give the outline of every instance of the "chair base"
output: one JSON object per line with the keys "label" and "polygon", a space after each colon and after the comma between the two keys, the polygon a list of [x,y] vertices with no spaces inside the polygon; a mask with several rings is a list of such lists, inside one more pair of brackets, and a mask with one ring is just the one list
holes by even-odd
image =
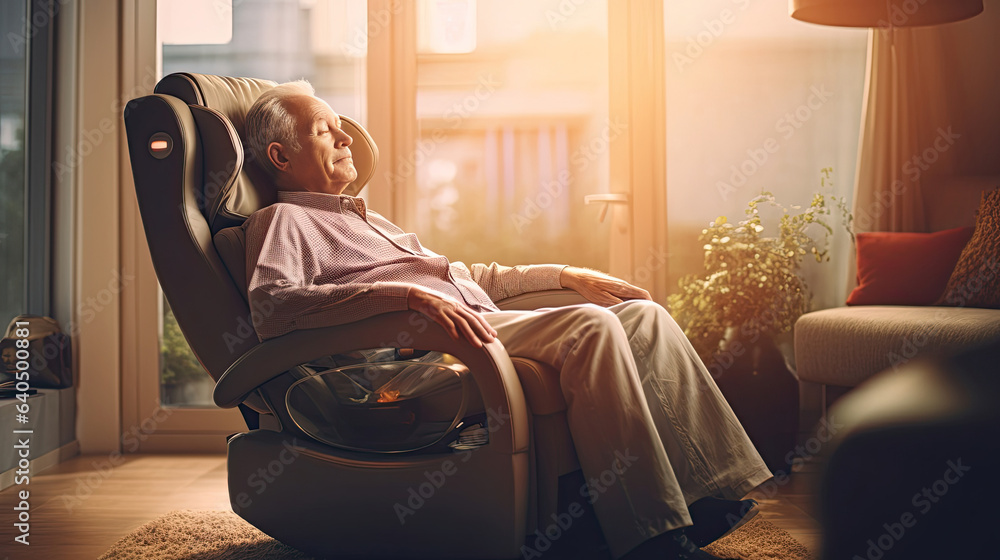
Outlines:
{"label": "chair base", "polygon": [[528,488],[528,453],[504,453],[488,445],[473,451],[430,455],[364,455],[340,451],[279,432],[256,430],[233,437],[228,444],[229,493],[233,511],[263,532],[292,547],[317,556],[417,558],[518,558],[525,535]]}

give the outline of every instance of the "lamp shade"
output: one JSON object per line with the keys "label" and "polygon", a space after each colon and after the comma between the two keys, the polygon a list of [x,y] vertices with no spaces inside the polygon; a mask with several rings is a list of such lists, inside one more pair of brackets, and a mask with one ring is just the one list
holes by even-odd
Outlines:
{"label": "lamp shade", "polygon": [[911,27],[943,24],[962,20],[975,16],[983,11],[983,0],[789,0],[791,17],[807,22],[825,25],[849,27]]}

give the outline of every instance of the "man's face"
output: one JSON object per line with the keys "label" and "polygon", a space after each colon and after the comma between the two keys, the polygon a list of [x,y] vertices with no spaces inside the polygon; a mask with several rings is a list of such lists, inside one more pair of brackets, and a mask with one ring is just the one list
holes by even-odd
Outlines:
{"label": "man's face", "polygon": [[303,95],[285,99],[285,107],[296,120],[296,133],[301,149],[297,152],[283,146],[278,155],[270,154],[273,160],[277,156],[279,168],[284,164],[284,186],[289,189],[334,194],[340,194],[357,176],[349,146],[353,139],[342,130],[340,118],[325,101],[316,97]]}

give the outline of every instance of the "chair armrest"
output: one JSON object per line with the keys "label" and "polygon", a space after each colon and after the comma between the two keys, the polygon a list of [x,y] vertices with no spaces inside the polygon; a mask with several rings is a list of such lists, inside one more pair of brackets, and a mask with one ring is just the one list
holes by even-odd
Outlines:
{"label": "chair armrest", "polygon": [[503,425],[491,428],[491,438],[496,439],[503,449],[526,450],[528,446],[527,407],[523,391],[515,370],[502,344],[497,340],[478,349],[464,340],[454,341],[444,329],[421,314],[410,310],[383,314],[345,325],[297,330],[258,344],[237,359],[218,380],[213,396],[215,403],[222,408],[234,408],[257,388],[292,368],[328,355],[344,353],[362,348],[407,347],[444,352],[455,356],[468,367],[480,390],[486,410]]}
{"label": "chair armrest", "polygon": [[559,290],[546,290],[529,292],[494,302],[502,310],[532,310],[544,307],[558,307],[588,303],[590,302],[574,290],[566,289]]}

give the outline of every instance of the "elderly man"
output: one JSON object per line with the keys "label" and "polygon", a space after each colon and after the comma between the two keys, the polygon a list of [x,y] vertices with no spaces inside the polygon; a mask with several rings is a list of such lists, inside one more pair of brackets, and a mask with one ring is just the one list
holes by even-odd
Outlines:
{"label": "elderly man", "polygon": [[[367,207],[362,199],[341,194],[357,176],[349,148],[353,139],[342,130],[340,118],[306,81],[283,84],[263,94],[248,112],[247,127],[252,155],[270,172],[279,191],[277,203],[255,212],[246,223],[250,301],[273,299],[283,303],[256,328],[262,340],[294,330],[347,323],[382,313],[408,309],[420,312],[443,327],[455,339],[463,338],[477,348],[498,338],[510,354],[548,363],[559,371],[569,425],[584,474],[590,478],[613,466],[624,472],[617,482],[605,488],[593,505],[607,541],[615,558],[715,558],[697,548],[714,540],[755,513],[753,500],[738,501],[771,475],[681,330],[663,308],[651,301],[646,291],[601,273],[569,266],[543,265],[511,267],[453,262],[423,247],[417,239]],[[574,289],[594,304],[535,311],[499,311],[493,301],[527,292],[562,288]]]}

